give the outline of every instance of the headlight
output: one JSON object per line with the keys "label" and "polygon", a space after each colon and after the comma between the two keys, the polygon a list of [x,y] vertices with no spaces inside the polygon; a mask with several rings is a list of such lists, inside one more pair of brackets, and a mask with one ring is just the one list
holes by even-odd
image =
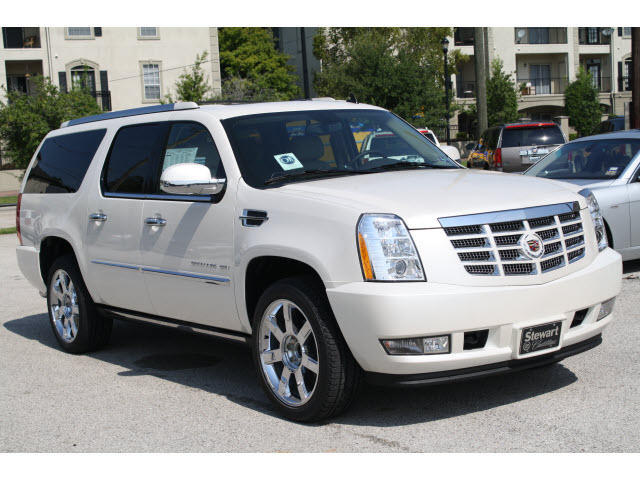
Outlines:
{"label": "headlight", "polygon": [[608,242],[603,218],[601,214],[598,202],[592,192],[588,189],[583,189],[578,193],[586,198],[590,214],[593,221],[599,251],[603,250],[608,246]]}
{"label": "headlight", "polygon": [[404,223],[398,216],[386,214],[363,214],[360,219],[357,228],[357,240],[363,274],[366,281],[424,281],[425,277],[421,263],[411,236]]}

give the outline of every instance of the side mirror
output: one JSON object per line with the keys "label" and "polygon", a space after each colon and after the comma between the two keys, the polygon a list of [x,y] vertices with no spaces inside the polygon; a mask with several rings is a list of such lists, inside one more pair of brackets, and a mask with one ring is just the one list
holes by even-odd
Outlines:
{"label": "side mirror", "polygon": [[466,150],[473,150],[475,148],[476,144],[472,142],[466,144],[465,147]]}
{"label": "side mirror", "polygon": [[169,194],[198,195],[213,195],[221,192],[227,180],[223,179],[212,178],[210,171],[206,166],[194,163],[182,163],[168,167],[162,174],[160,180],[160,187],[162,191]]}

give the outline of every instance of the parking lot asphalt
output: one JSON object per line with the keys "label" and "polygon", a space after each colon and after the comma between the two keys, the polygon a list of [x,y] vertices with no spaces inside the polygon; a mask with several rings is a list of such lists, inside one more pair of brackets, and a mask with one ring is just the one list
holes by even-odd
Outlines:
{"label": "parking lot asphalt", "polygon": [[258,386],[247,348],[217,340],[164,329],[116,322],[110,346],[98,353],[76,356],[61,352],[48,325],[45,301],[20,274],[15,259],[16,235],[1,235],[0,244],[0,452],[58,452],[202,452],[397,452],[492,451],[595,452],[638,451],[640,447],[640,319],[640,262],[626,263],[622,292],[616,304],[616,319],[605,332],[602,346],[548,367],[475,381],[409,390],[365,386],[350,410],[334,420],[318,425],[300,425],[279,418]]}
{"label": "parking lot asphalt", "polygon": [[16,207],[11,207],[4,206],[0,208],[0,228],[8,228],[16,226]]}

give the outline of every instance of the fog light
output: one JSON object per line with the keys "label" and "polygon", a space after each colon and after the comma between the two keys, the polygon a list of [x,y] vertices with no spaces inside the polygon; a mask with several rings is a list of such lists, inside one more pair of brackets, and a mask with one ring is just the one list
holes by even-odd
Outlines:
{"label": "fog light", "polygon": [[602,319],[611,314],[615,303],[615,297],[613,298],[608,300],[602,303],[600,309],[596,322]]}
{"label": "fog light", "polygon": [[391,355],[412,355],[435,354],[442,354],[450,352],[450,335],[441,335],[443,336],[424,337],[382,340],[381,342],[387,353]]}

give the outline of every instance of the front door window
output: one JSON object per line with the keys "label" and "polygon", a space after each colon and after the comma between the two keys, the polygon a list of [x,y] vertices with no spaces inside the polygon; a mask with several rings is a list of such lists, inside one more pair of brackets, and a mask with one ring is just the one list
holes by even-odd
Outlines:
{"label": "front door window", "polygon": [[91,92],[95,92],[96,90],[95,73],[94,69],[84,65],[79,66],[71,68],[71,73],[72,87],[75,89],[80,89],[87,90]]}

